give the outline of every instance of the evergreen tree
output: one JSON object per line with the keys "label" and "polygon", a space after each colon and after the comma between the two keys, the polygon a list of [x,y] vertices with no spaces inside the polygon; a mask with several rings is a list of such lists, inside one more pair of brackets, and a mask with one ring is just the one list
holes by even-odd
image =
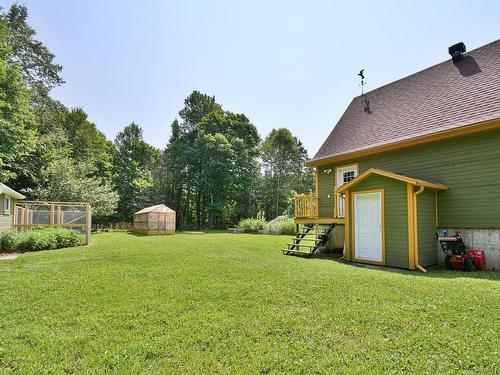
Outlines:
{"label": "evergreen tree", "polygon": [[269,219],[282,214],[290,213],[290,201],[291,197],[295,191],[303,192],[313,188],[313,175],[309,170],[305,169],[304,164],[307,159],[307,153],[299,140],[286,128],[273,129],[263,142],[261,148],[262,155],[263,179],[263,189],[261,193],[261,200],[266,218]]}
{"label": "evergreen tree", "polygon": [[160,156],[160,151],[147,144],[143,139],[143,133],[141,128],[134,122],[127,126],[116,137],[114,142],[115,150],[113,161],[113,179],[115,188],[119,195],[117,218],[123,220],[131,222],[134,212],[146,206],[156,203],[153,194],[153,172]]}

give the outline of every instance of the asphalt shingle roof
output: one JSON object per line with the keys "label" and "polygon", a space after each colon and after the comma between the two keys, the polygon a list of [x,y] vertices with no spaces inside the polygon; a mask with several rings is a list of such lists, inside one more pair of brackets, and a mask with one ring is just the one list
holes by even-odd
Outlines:
{"label": "asphalt shingle roof", "polygon": [[[311,162],[399,142],[494,119],[500,118],[500,39],[465,54],[463,59],[455,64],[450,59],[419,72],[381,87],[358,97],[354,98],[336,125]],[[369,103],[369,111],[365,109],[365,98]]]}

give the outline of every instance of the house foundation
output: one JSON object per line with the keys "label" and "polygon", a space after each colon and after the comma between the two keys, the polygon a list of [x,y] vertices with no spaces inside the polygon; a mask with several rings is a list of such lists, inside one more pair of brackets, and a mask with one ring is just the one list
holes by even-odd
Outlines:
{"label": "house foundation", "polygon": [[[500,229],[474,229],[439,228],[439,234],[443,235],[445,229],[449,235],[453,235],[457,231],[462,233],[462,237],[466,246],[472,248],[479,250],[483,250],[485,253],[487,270],[500,270]],[[439,259],[439,264],[443,267],[445,256],[438,243]]]}

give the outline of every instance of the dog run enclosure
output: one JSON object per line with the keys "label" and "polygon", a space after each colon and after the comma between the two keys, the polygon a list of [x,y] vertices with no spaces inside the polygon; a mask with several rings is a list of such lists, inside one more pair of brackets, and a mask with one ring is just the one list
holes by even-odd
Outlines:
{"label": "dog run enclosure", "polygon": [[18,201],[15,205],[13,223],[13,228],[19,231],[24,231],[38,228],[55,227],[67,228],[80,233],[84,235],[85,240],[85,244],[89,244],[91,240],[91,231],[92,213],[90,204],[77,202],[61,202],[39,201]]}

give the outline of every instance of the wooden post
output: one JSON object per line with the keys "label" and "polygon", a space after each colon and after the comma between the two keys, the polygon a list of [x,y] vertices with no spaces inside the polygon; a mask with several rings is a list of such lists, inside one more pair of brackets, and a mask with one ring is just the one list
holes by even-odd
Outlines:
{"label": "wooden post", "polygon": [[350,193],[348,189],[345,193],[344,207],[345,207],[344,213],[345,221],[345,259],[350,260],[352,260],[351,256],[350,239],[350,199],[349,195]]}
{"label": "wooden post", "polygon": [[61,224],[61,207],[59,204],[57,207],[57,219],[56,224],[59,225]]}
{"label": "wooden post", "polygon": [[54,225],[54,217],[55,213],[54,208],[54,203],[51,203],[50,206],[50,223],[53,227]]}
{"label": "wooden post", "polygon": [[85,244],[87,245],[90,243],[91,239],[91,223],[92,219],[91,208],[89,203],[86,203],[85,209],[86,209],[85,215],[86,219],[85,228]]}
{"label": "wooden post", "polygon": [[25,205],[24,216],[24,222],[23,231],[27,230],[29,227],[28,228],[29,216],[29,205],[27,204]]}

